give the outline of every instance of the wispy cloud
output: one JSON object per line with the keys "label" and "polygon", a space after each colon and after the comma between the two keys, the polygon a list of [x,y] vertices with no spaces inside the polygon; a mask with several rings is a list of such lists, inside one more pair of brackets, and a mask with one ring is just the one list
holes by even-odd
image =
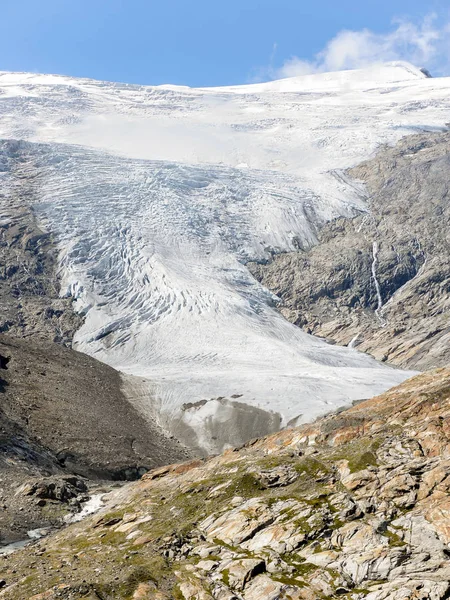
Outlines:
{"label": "wispy cloud", "polygon": [[408,61],[419,67],[425,67],[436,75],[450,74],[450,21],[442,21],[434,14],[430,14],[419,23],[415,23],[409,20],[395,20],[393,29],[386,33],[375,33],[367,28],[360,31],[342,30],[310,61],[297,56],[291,56],[280,68],[274,68],[272,64],[266,69],[266,77],[271,79],[323,72],[361,68],[382,62],[403,60]]}

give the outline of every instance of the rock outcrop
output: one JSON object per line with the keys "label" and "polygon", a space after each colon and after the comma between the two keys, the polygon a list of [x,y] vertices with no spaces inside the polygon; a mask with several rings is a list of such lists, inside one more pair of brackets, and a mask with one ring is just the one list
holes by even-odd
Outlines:
{"label": "rock outcrop", "polygon": [[[27,204],[27,194],[25,189],[18,197],[8,195],[7,205],[2,207],[2,217],[0,224],[0,332],[19,337],[34,337],[70,346],[74,332],[82,323],[82,318],[72,310],[72,299],[60,297],[60,286],[56,271],[57,263],[57,253],[51,234],[41,230],[31,208]],[[2,196],[0,192],[0,206]]]}
{"label": "rock outcrop", "polygon": [[7,558],[3,563],[5,585],[0,597],[11,600],[71,598],[187,600],[311,600],[342,597],[354,600],[443,600],[450,595],[450,369],[440,369],[414,378],[383,395],[307,425],[273,434],[217,457],[163,467],[147,473],[140,482],[129,484],[115,493],[102,512]]}
{"label": "rock outcrop", "polygon": [[340,218],[324,226],[318,235],[319,243],[308,250],[276,255],[270,263],[249,265],[254,275],[280,298],[280,310],[285,317],[308,332],[342,345],[350,345],[370,354],[380,360],[407,368],[422,370],[445,365],[450,361],[450,199],[449,195],[450,133],[422,134],[405,138],[392,148],[384,148],[372,159],[350,170],[345,176],[365,183],[370,211],[351,219]]}

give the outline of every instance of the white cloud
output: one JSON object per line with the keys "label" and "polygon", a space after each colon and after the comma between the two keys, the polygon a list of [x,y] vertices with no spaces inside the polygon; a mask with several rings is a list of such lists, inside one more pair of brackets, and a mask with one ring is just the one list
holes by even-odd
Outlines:
{"label": "white cloud", "polygon": [[450,22],[440,22],[434,13],[424,18],[422,22],[417,24],[407,20],[396,20],[394,29],[387,33],[375,33],[367,28],[360,31],[343,30],[327,43],[324,49],[315,56],[313,60],[306,60],[296,56],[291,57],[278,69],[268,68],[268,75],[272,78],[289,77],[314,73],[361,68],[382,62],[396,61],[401,60],[410,62],[419,67],[425,67],[437,75],[450,74]]}

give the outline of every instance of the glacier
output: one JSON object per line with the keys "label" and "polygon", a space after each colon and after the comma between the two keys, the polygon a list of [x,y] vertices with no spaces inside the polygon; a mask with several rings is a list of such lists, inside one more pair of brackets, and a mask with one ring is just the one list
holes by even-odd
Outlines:
{"label": "glacier", "polygon": [[74,340],[74,347],[120,370],[131,401],[144,413],[190,446],[210,453],[284,425],[303,422],[343,405],[380,393],[412,374],[384,365],[353,349],[334,346],[307,334],[286,321],[276,310],[276,298],[251,277],[246,262],[270,259],[271,254],[314,245],[319,227],[328,220],[367,211],[367,200],[363,186],[347,178],[344,170],[368,158],[384,144],[391,144],[410,132],[446,130],[450,104],[450,78],[429,78],[409,63],[392,63],[363,70],[307,76],[272,82],[233,87],[194,89],[178,86],[141,86],[26,73],[0,72],[0,171],[2,212],[6,211],[11,194],[24,196],[31,205],[42,227],[53,233],[58,243],[62,294],[73,297],[75,309],[86,317]]}

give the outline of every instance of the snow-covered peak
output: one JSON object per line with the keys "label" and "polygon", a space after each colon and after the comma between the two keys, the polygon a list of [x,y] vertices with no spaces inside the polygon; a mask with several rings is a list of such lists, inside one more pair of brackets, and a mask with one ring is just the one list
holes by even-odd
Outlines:
{"label": "snow-covered peak", "polygon": [[427,78],[424,72],[420,69],[407,62],[391,62],[378,64],[362,69],[329,72],[304,75],[256,84],[215,88],[208,88],[212,91],[231,91],[235,93],[294,92],[308,92],[332,90],[350,90],[410,81]]}

